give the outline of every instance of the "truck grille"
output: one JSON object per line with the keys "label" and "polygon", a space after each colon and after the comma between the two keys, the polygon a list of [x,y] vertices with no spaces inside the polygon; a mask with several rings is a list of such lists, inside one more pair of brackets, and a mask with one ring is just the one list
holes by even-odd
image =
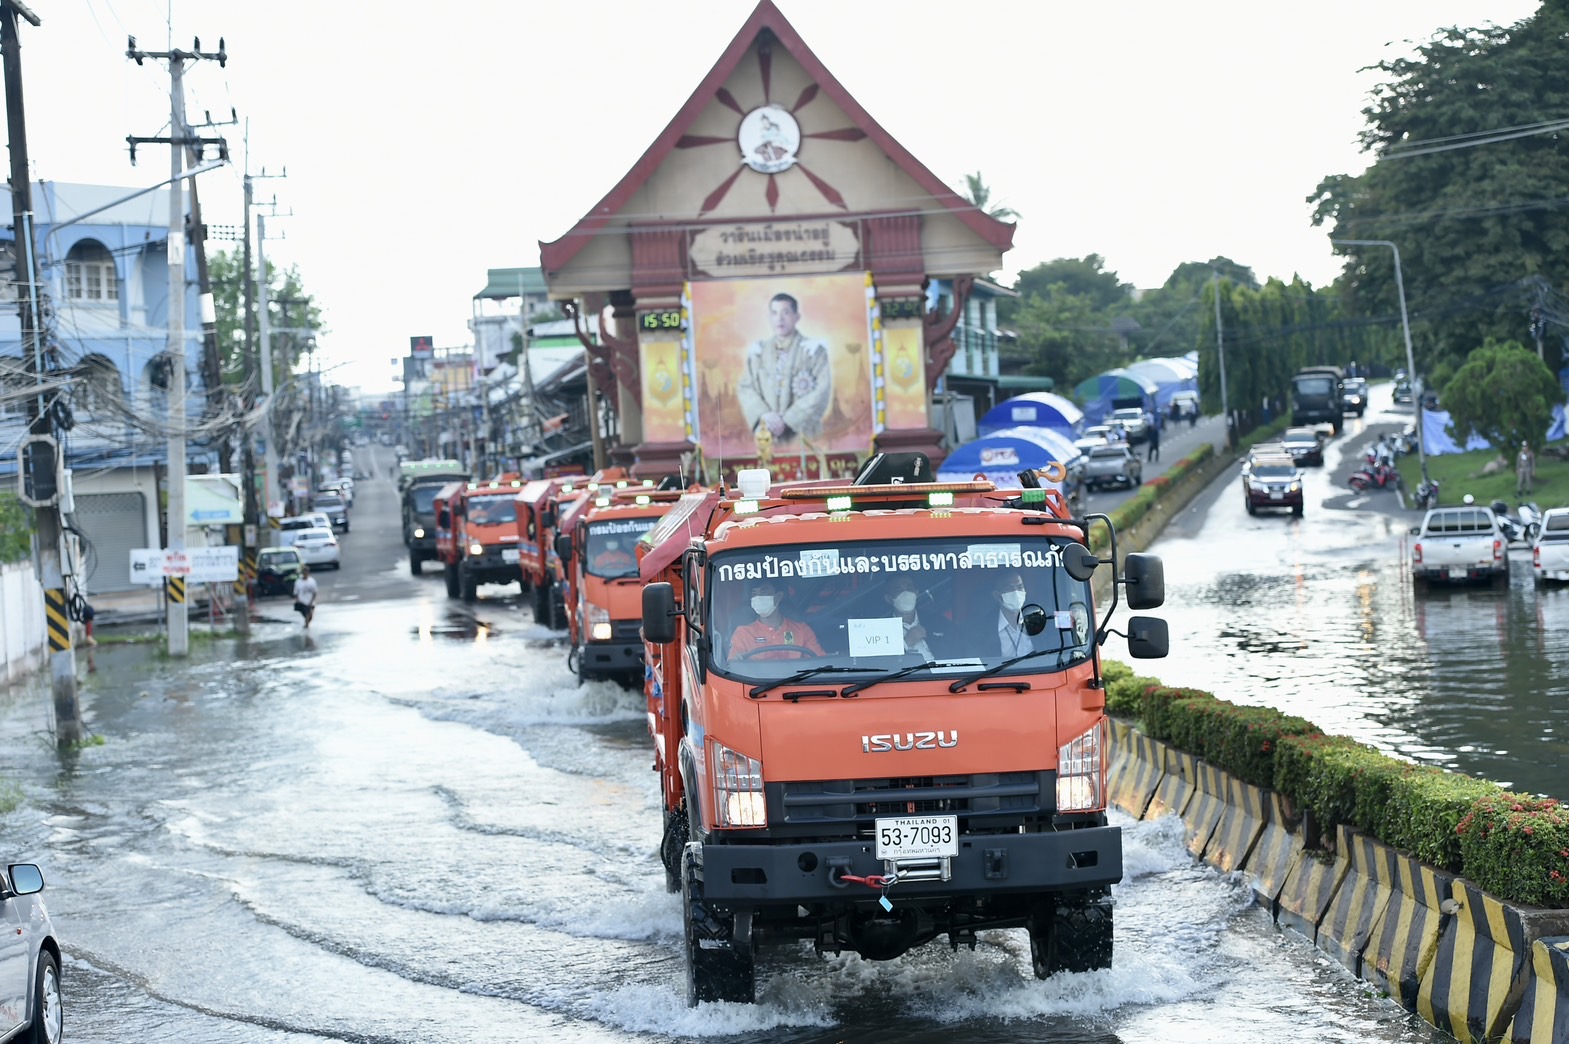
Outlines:
{"label": "truck grille", "polygon": [[973,822],[977,816],[1011,820],[1052,813],[1055,795],[1055,773],[1020,772],[973,775],[792,782],[767,785],[770,823],[786,827],[820,827],[835,824],[869,829],[875,817],[918,814],[955,814],[972,819],[971,830],[984,824]]}

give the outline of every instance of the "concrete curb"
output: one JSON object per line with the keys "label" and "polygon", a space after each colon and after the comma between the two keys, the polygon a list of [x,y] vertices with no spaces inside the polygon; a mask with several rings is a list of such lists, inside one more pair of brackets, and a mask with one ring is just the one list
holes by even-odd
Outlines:
{"label": "concrete curb", "polygon": [[1173,813],[1184,818],[1188,850],[1221,870],[1242,869],[1257,898],[1280,923],[1294,928],[1360,978],[1384,990],[1401,1005],[1466,1044],[1504,1039],[1513,1044],[1562,1044],[1569,1039],[1569,911],[1510,905],[1482,892],[1477,886],[1343,826],[1337,828],[1334,857],[1305,850],[1303,825],[1290,821],[1280,795],[1241,781],[1199,759],[1151,739],[1127,721],[1113,721],[1107,788],[1114,805],[1143,820]]}

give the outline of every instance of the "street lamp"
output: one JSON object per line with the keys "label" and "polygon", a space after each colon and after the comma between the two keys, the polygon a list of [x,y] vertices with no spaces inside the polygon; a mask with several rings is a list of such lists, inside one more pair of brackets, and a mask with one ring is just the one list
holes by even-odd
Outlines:
{"label": "street lamp", "polygon": [[1425,441],[1422,419],[1422,387],[1417,381],[1405,294],[1404,295],[1402,268],[1398,246],[1391,240],[1343,240],[1331,239],[1332,245],[1357,246],[1387,246],[1393,251],[1395,275],[1408,365],[1407,370],[1413,385],[1413,398],[1416,422],[1417,441],[1421,471],[1424,481],[1429,481],[1425,451]]}

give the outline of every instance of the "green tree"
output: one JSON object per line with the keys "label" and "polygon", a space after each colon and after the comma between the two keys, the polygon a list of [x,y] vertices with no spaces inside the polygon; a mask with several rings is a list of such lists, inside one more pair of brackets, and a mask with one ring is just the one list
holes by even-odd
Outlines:
{"label": "green tree", "polygon": [[1059,389],[1069,389],[1080,381],[1119,364],[1116,354],[1118,338],[1088,295],[1072,292],[1063,283],[1049,285],[1042,294],[1030,294],[1012,320],[1018,333],[1018,358],[1008,360],[1022,366],[1026,373],[1054,377]]}
{"label": "green tree", "polygon": [[1563,401],[1563,390],[1537,354],[1515,342],[1501,342],[1490,339],[1471,353],[1442,391],[1442,400],[1451,417],[1450,431],[1462,445],[1473,434],[1479,435],[1495,448],[1503,449],[1527,441],[1538,447],[1552,420],[1552,408]]}
{"label": "green tree", "polygon": [[1106,270],[1104,258],[1097,254],[1091,254],[1081,259],[1061,258],[1039,264],[1020,272],[1012,289],[1020,295],[1018,307],[1031,296],[1044,296],[1052,286],[1060,286],[1068,293],[1085,298],[1096,313],[1105,313],[1108,325],[1111,312],[1126,311],[1131,305],[1132,285],[1121,281],[1116,272]]}
{"label": "green tree", "polygon": [[1013,208],[993,202],[991,189],[984,181],[982,173],[978,171],[974,174],[964,174],[965,186],[962,196],[979,210],[991,217],[1003,221],[1015,221],[1021,216]]}
{"label": "green tree", "polygon": [[[320,309],[307,291],[297,267],[293,266],[285,270],[268,263],[268,287],[271,300],[271,321],[274,327],[273,352],[275,382],[280,382],[297,368],[310,347],[310,336],[300,331],[308,329],[324,334]],[[242,254],[238,251],[221,251],[209,257],[209,271],[214,301],[217,335],[224,383],[240,384],[244,377],[244,292]]]}
{"label": "green tree", "polygon": [[[1537,277],[1545,278],[1548,291],[1564,292],[1569,274],[1569,209],[1561,205],[1569,179],[1569,141],[1564,136],[1563,115],[1569,112],[1569,77],[1562,75],[1563,40],[1569,36],[1569,3],[1551,0],[1514,26],[1442,30],[1407,58],[1385,60],[1372,67],[1388,79],[1373,91],[1361,140],[1374,162],[1361,175],[1335,174],[1325,177],[1308,200],[1315,208],[1313,222],[1328,229],[1333,239],[1390,240],[1398,244],[1420,370],[1444,362],[1459,363],[1470,349],[1491,337],[1501,341],[1527,336],[1530,308],[1538,302]],[[1391,251],[1383,247],[1347,247],[1348,259],[1340,283],[1350,313],[1396,325],[1400,322]],[[1554,371],[1565,361],[1557,343],[1546,360]]]}

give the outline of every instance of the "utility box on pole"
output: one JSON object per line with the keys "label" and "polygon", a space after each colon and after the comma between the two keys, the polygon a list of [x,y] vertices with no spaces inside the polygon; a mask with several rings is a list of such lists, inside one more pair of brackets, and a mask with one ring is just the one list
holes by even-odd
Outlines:
{"label": "utility box on pole", "polygon": [[50,434],[34,434],[26,437],[19,450],[18,493],[21,502],[35,508],[52,507],[60,502],[61,466],[58,441]]}

